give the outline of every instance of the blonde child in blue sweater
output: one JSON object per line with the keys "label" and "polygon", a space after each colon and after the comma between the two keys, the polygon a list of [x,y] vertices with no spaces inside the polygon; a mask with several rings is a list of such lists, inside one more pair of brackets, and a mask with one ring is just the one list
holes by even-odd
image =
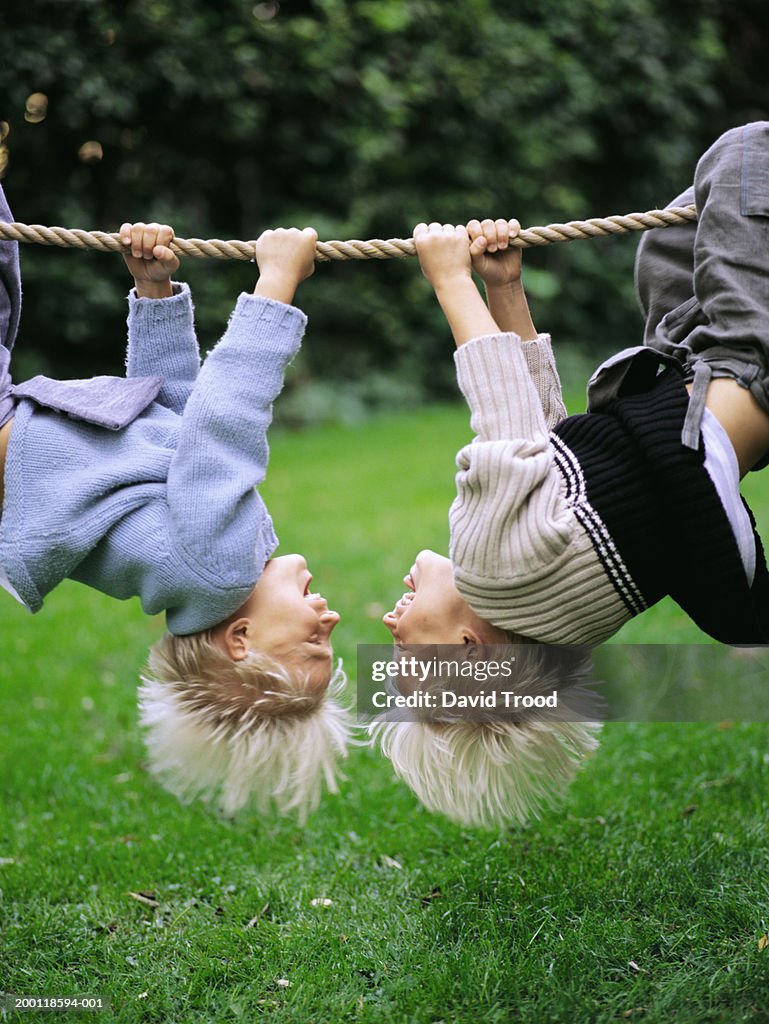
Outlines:
{"label": "blonde child in blue sweater", "polygon": [[[253,295],[241,294],[224,335],[201,366],[188,286],[170,282],[180,263],[170,247],[174,232],[161,225],[125,224],[121,230],[126,262],[136,284],[129,297],[127,377],[99,377],[84,381],[54,381],[41,376],[14,386],[7,371],[21,307],[16,243],[0,242],[0,454],[3,484],[0,526],[0,583],[33,612],[39,610],[46,594],[65,578],[75,579],[121,600],[138,595],[147,614],[165,612],[168,631],[151,652],[139,699],[153,771],[179,796],[214,798],[230,813],[250,801],[302,816],[319,802],[323,784],[334,790],[336,757],[344,754],[349,730],[347,715],[335,699],[345,683],[341,670],[334,670],[331,633],[340,618],[311,586],[312,575],[300,554],[272,557],[278,543],[271,518],[256,488],[265,478],[272,403],[282,389],[285,369],[299,349],[307,317],[291,304],[298,284],[313,272],[316,235],[312,229],[265,231],[255,247],[260,274]],[[13,219],[0,193],[0,219]]]}

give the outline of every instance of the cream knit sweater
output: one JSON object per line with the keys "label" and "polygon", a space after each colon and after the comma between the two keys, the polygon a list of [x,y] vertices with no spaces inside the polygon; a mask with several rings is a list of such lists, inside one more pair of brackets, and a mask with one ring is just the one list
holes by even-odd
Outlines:
{"label": "cream knit sweater", "polygon": [[450,552],[457,589],[479,616],[499,627],[542,642],[566,644],[596,644],[616,632],[631,615],[603,567],[580,519],[591,518],[592,529],[619,559],[610,536],[587,500],[578,464],[573,461],[569,480],[555,463],[555,446],[549,432],[566,414],[549,335],[524,343],[513,332],[476,338],[458,348],[455,357],[459,385],[471,411],[471,426],[477,437],[457,453],[457,496],[450,509]]}

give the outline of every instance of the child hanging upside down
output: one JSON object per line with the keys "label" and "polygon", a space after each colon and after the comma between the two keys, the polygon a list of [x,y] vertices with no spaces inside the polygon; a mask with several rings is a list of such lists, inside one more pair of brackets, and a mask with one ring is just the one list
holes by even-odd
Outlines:
{"label": "child hanging upside down", "polygon": [[[169,632],[152,648],[140,700],[153,769],[178,796],[218,797],[224,809],[232,812],[253,797],[257,805],[305,815],[319,800],[323,784],[335,789],[335,759],[345,753],[349,730],[347,712],[335,701],[345,683],[341,668],[335,671],[330,636],[340,617],[311,586],[312,576],[300,554],[272,558],[278,543],[270,516],[256,489],[265,477],[272,403],[282,389],[286,367],[299,349],[307,317],[291,304],[297,285],[313,272],[316,235],[312,229],[266,231],[255,245],[260,274],[253,295],[241,294],[225,333],[201,367],[188,286],[170,282],[180,263],[171,249],[172,229],[160,225],[124,224],[120,233],[126,262],[136,284],[129,297],[127,376],[63,382],[41,377],[14,386],[7,370],[19,320],[21,296],[17,244],[0,243],[0,584],[35,613],[46,595],[65,578],[77,580],[120,600],[139,595],[146,614],[165,612]],[[0,220],[13,219],[0,189]]]}
{"label": "child hanging upside down", "polygon": [[[420,552],[405,580],[409,590],[383,621],[400,644],[522,643],[518,685],[548,673],[552,654],[541,644],[595,646],[616,633],[628,620],[669,594],[709,635],[729,645],[769,644],[769,576],[752,515],[738,493],[740,477],[766,464],[769,447],[769,123],[757,123],[725,133],[699,160],[693,187],[673,204],[697,203],[698,223],[647,233],[639,247],[636,270],[638,292],[646,318],[645,345],[624,350],[597,369],[588,386],[589,414],[567,417],[549,338],[534,329],[522,286],[520,249],[508,247],[518,222],[473,221],[466,227],[419,224],[413,233],[422,269],[434,289],[455,338],[458,382],[470,408],[475,440],[458,452],[457,496],[450,510],[450,560],[430,551]],[[470,824],[521,818],[536,806],[544,791],[569,778],[595,740],[587,724],[505,724],[390,722],[373,727],[396,770],[428,807]],[[485,282],[488,307],[472,282],[474,268]],[[580,680],[583,665],[575,659],[573,678],[560,678],[561,688]]]}

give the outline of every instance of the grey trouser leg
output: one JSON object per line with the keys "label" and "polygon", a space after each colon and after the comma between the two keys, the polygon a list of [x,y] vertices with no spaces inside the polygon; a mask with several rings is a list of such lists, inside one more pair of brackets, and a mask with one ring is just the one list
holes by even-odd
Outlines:
{"label": "grey trouser leg", "polygon": [[640,244],[636,262],[636,281],[638,294],[647,316],[645,343],[684,362],[690,379],[699,360],[707,363],[714,376],[730,376],[749,389],[763,409],[769,413],[769,122],[758,122],[726,132],[701,158],[696,168],[694,186],[675,201],[674,206],[696,201],[699,216],[696,224],[648,232]]}
{"label": "grey trouser leg", "polygon": [[[13,404],[9,394],[11,382],[9,371],[10,351],[13,346],[18,326],[21,304],[21,292],[18,247],[18,243],[0,239],[0,427],[12,414]],[[13,218],[0,185],[0,221],[12,221]]]}

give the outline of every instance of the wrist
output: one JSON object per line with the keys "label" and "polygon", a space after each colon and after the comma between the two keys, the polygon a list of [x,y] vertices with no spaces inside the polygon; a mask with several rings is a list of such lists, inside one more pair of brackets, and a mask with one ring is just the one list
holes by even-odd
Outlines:
{"label": "wrist", "polygon": [[170,279],[162,281],[141,281],[135,279],[134,284],[137,297],[140,298],[159,299],[172,297],[174,293]]}
{"label": "wrist", "polygon": [[273,299],[291,305],[300,280],[296,275],[281,271],[268,271],[260,274],[254,289],[254,295]]}
{"label": "wrist", "polygon": [[498,286],[486,285],[486,297],[491,311],[502,330],[518,334],[522,341],[536,340],[538,335],[532,320],[522,280],[520,278]]}
{"label": "wrist", "polygon": [[496,295],[517,296],[523,294],[524,292],[522,279],[520,277],[515,279],[502,282],[484,281],[484,284],[487,295]]}
{"label": "wrist", "polygon": [[443,294],[450,294],[457,290],[465,290],[468,286],[475,287],[470,270],[461,270],[437,277],[430,282],[438,298]]}

